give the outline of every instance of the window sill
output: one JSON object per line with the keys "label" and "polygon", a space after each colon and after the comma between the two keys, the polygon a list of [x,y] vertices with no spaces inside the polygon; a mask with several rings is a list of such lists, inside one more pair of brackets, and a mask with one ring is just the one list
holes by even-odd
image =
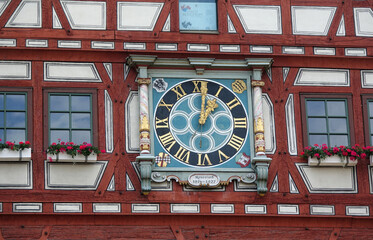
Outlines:
{"label": "window sill", "polygon": [[47,155],[47,160],[51,162],[91,162],[96,162],[97,160],[97,155],[95,154],[91,154],[88,156],[87,157],[81,154],[77,154],[77,155],[73,157],[70,155],[66,153],[60,153],[56,155],[48,154]]}
{"label": "window sill", "polygon": [[23,150],[19,151],[14,151],[10,149],[5,148],[5,149],[0,150],[0,161],[27,161],[31,160],[31,148],[27,148]]}
{"label": "window sill", "polygon": [[179,32],[183,34],[213,34],[218,35],[219,33],[219,31],[215,30],[180,30]]}
{"label": "window sill", "polygon": [[346,157],[342,157],[342,158],[336,155],[334,155],[332,156],[326,157],[325,159],[321,159],[319,161],[318,159],[314,157],[314,158],[309,157],[308,160],[308,166],[331,166],[335,167],[339,166],[343,167],[348,166],[356,166],[358,162],[358,160],[353,160],[353,161]]}

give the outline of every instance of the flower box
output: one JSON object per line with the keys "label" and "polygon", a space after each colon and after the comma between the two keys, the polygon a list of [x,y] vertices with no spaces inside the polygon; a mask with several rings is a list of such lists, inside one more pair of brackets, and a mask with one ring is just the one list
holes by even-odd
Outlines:
{"label": "flower box", "polygon": [[26,148],[23,150],[17,150],[15,151],[7,148],[3,148],[5,149],[0,150],[0,161],[26,161],[31,160],[31,148]]}
{"label": "flower box", "polygon": [[373,155],[371,155],[370,158],[370,166],[373,166]]}
{"label": "flower box", "polygon": [[63,153],[59,152],[61,153],[55,154],[57,155],[47,154],[47,160],[53,162],[96,162],[97,160],[97,154],[92,153],[88,156],[85,156],[81,154],[77,154],[77,155],[73,157],[65,152]]}
{"label": "flower box", "polygon": [[315,157],[311,158],[310,156],[308,159],[308,165],[311,166],[343,166],[341,167],[350,166],[356,166],[358,162],[358,159],[352,160],[348,157],[341,157],[337,155],[332,155],[334,156],[328,156],[323,159],[318,159]]}

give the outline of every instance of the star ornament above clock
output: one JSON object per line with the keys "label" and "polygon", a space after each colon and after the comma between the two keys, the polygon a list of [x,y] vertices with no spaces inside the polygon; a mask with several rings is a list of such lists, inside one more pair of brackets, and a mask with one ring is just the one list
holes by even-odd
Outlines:
{"label": "star ornament above clock", "polygon": [[[159,78],[153,80],[153,107],[154,155],[159,156],[167,156],[167,167],[174,167],[181,168],[185,167],[204,168],[242,168],[250,166],[250,141],[248,112],[249,104],[245,80],[227,79],[199,79]],[[155,161],[165,162],[164,158],[158,157]]]}

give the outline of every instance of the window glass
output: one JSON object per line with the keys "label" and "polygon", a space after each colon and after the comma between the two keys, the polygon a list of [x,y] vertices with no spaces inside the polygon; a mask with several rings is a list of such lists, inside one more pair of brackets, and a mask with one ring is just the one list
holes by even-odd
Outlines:
{"label": "window glass", "polygon": [[27,93],[7,92],[0,92],[0,137],[3,142],[9,141],[17,143],[21,141],[26,141],[27,135]]}
{"label": "window glass", "polygon": [[332,147],[342,145],[346,146],[350,144],[349,139],[349,130],[347,108],[347,99],[325,99],[305,98],[306,110],[307,127],[308,143],[309,145],[320,144],[318,145],[325,144]]}
{"label": "window glass", "polygon": [[50,93],[49,96],[49,144],[56,142],[60,139],[65,142],[73,142],[76,144],[80,144],[84,142],[92,143],[92,98],[91,94],[60,93]]}
{"label": "window glass", "polygon": [[213,31],[217,31],[217,15],[216,0],[179,0],[179,30]]}

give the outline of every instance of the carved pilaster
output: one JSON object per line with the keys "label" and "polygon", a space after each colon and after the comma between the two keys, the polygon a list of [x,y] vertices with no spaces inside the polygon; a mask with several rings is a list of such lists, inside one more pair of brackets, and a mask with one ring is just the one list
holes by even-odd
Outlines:
{"label": "carved pilaster", "polygon": [[138,78],[137,81],[139,85],[140,110],[140,154],[149,154],[150,152],[150,135],[149,116],[148,104],[149,100],[148,91],[148,86],[150,83],[150,78]]}
{"label": "carved pilaster", "polygon": [[141,190],[142,194],[147,195],[151,190],[151,175],[154,161],[154,157],[149,155],[144,155],[146,154],[139,156],[136,159],[136,161],[139,165],[141,181]]}
{"label": "carved pilaster", "polygon": [[[262,87],[264,86],[264,82],[260,80],[253,80],[251,86],[252,84],[253,89],[254,119],[254,125],[255,145],[255,149],[256,155],[265,155],[265,149],[264,128],[263,112],[262,107]],[[255,77],[258,77],[262,76],[257,73],[256,72]]]}

